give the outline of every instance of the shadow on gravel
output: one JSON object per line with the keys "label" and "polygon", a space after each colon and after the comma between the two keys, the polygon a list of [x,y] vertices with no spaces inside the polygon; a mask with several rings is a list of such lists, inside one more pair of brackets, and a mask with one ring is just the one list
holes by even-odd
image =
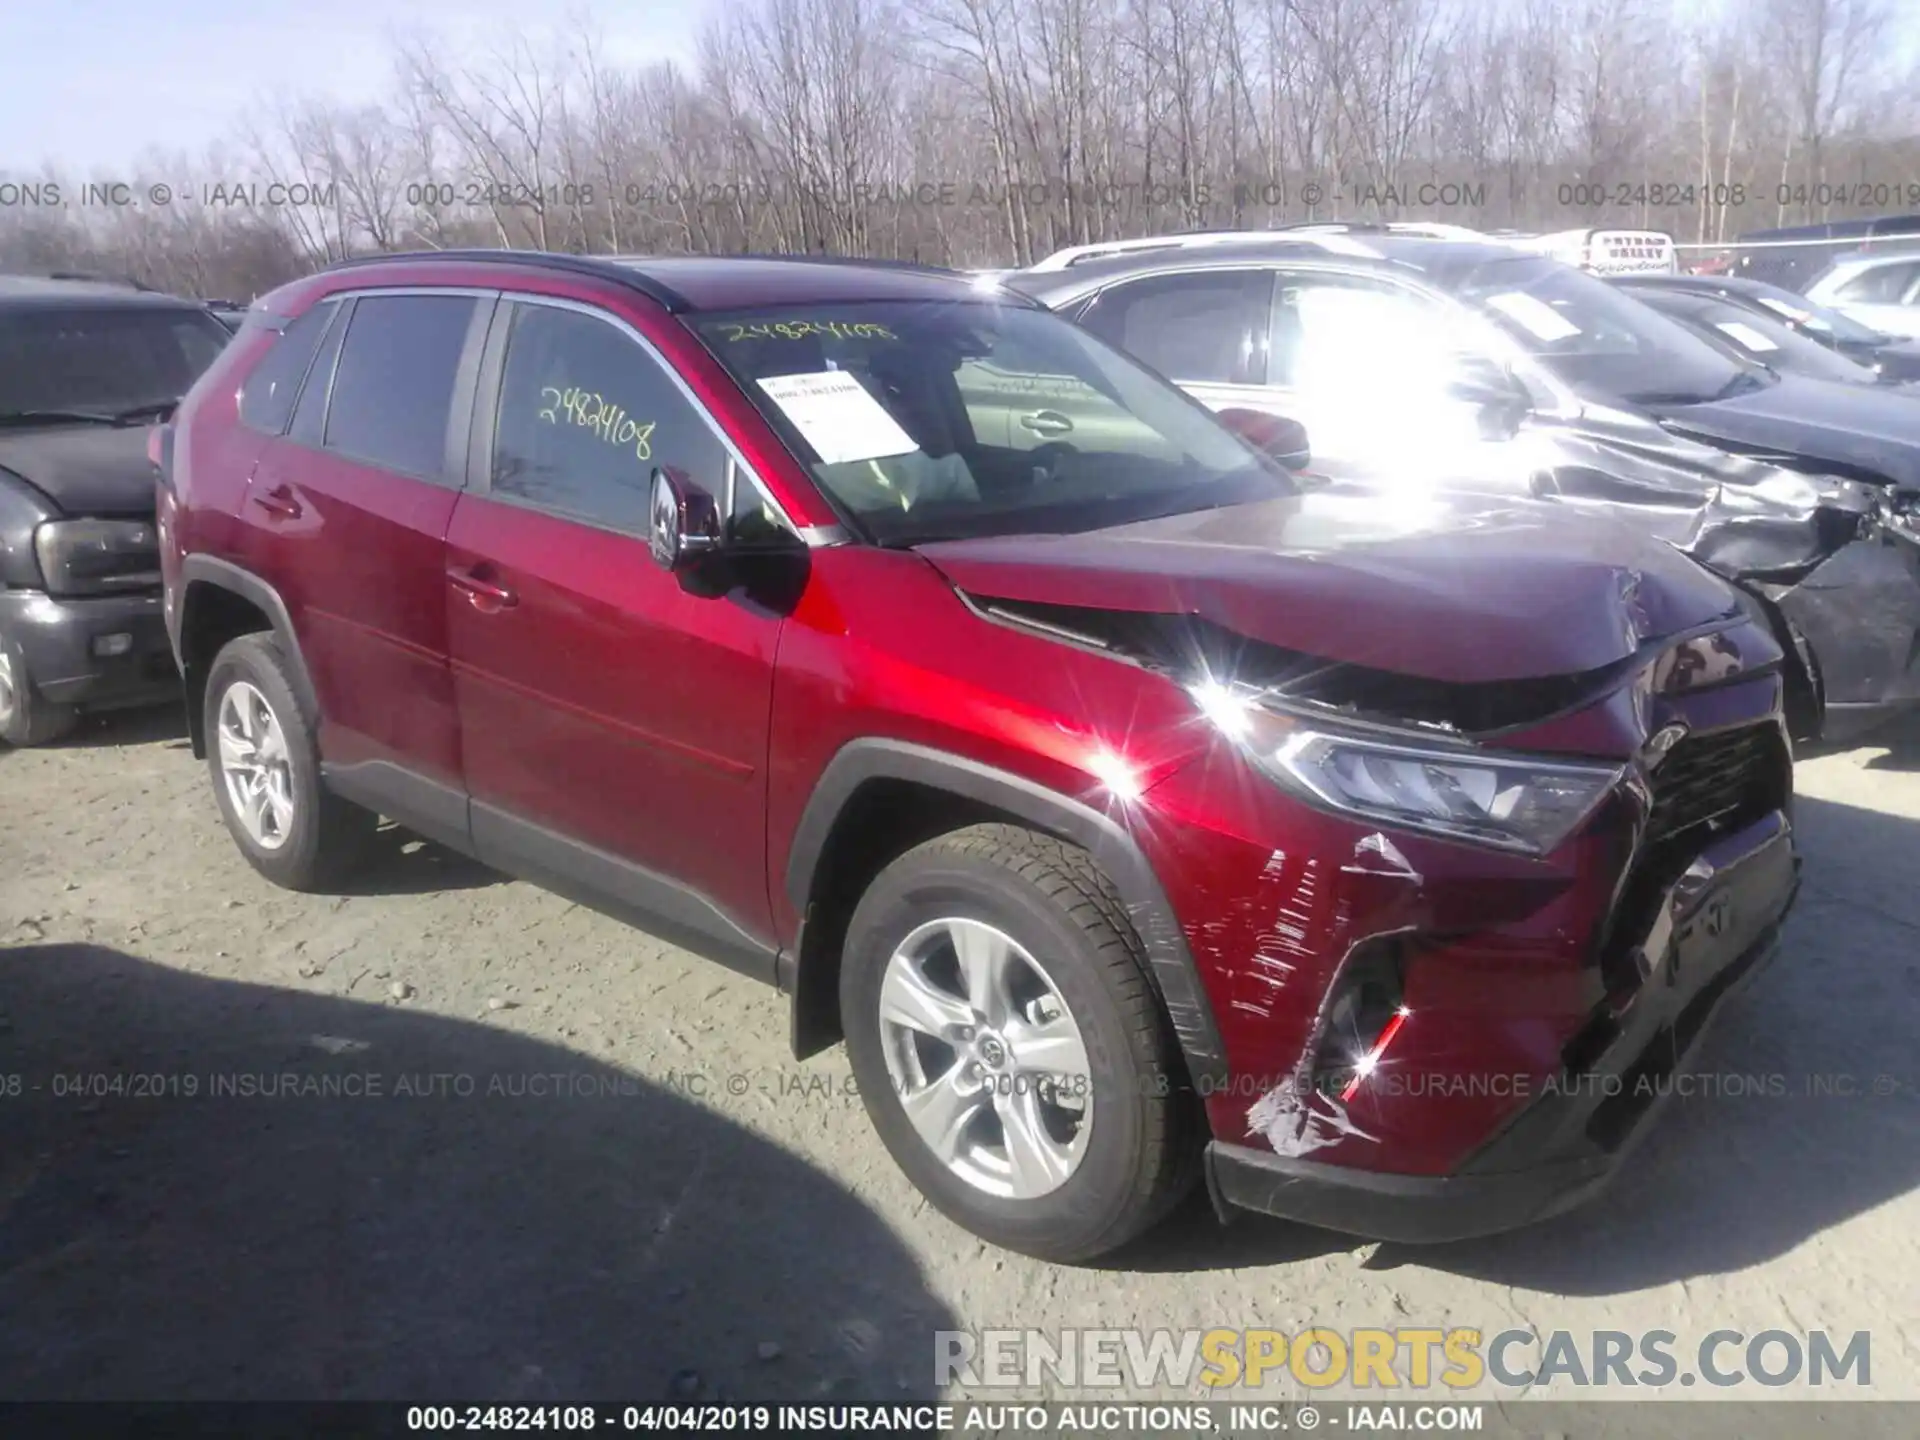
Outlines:
{"label": "shadow on gravel", "polygon": [[0,1092],[0,1170],[0,1393],[14,1399],[434,1399],[534,1403],[830,1397],[932,1401],[932,1331],[956,1323],[926,1291],[915,1262],[882,1221],[828,1176],[685,1098],[576,1053],[484,1025],[182,974],[107,948],[53,945],[0,948]]}
{"label": "shadow on gravel", "polygon": [[152,706],[82,715],[74,731],[48,748],[83,749],[114,745],[130,745],[177,741],[181,749],[186,749],[187,735],[186,719],[181,703],[176,700]]}
{"label": "shadow on gravel", "polygon": [[1759,1265],[1920,1186],[1920,1074],[1913,1038],[1920,1030],[1920,906],[1912,900],[1920,822],[1803,796],[1795,802],[1805,867],[1803,889],[1776,962],[1722,1012],[1695,1065],[1695,1093],[1678,1092],[1608,1191],[1583,1209],[1519,1232],[1440,1247],[1381,1246],[1371,1265],[1411,1264],[1552,1293],[1601,1296]]}
{"label": "shadow on gravel", "polygon": [[478,888],[505,883],[509,878],[469,857],[387,822],[376,831],[366,860],[356,872],[338,888],[337,893],[353,896],[405,895]]}
{"label": "shadow on gravel", "polygon": [[1874,770],[1888,770],[1908,772],[1920,771],[1920,712],[1913,712],[1869,737],[1866,742],[1885,751],[1866,761],[1866,768]]}
{"label": "shadow on gravel", "polygon": [[1092,1262],[1089,1267],[1116,1272],[1181,1273],[1289,1265],[1363,1248],[1371,1242],[1250,1212],[1235,1214],[1227,1225],[1221,1223],[1203,1183],[1199,1185],[1174,1214],[1147,1234],[1113,1255]]}

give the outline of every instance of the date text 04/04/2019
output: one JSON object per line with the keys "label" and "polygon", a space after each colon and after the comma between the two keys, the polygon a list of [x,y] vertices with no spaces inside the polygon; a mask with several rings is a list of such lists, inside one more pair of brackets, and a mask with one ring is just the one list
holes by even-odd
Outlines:
{"label": "date text 04/04/2019", "polygon": [[[851,1404],[575,1406],[413,1406],[406,1409],[406,1429],[422,1433],[515,1430],[611,1431],[635,1433],[797,1434],[801,1433],[982,1434],[1077,1432],[1191,1433],[1221,1429],[1239,1433],[1317,1427],[1322,1417],[1314,1406],[1279,1404],[1220,1406],[1139,1402],[1081,1404],[1056,1402],[1052,1404]],[[1421,1406],[1422,1411],[1450,1411],[1444,1421],[1419,1427],[1475,1432],[1481,1422],[1478,1405]],[[1356,1416],[1354,1428],[1377,1428]],[[1382,1428],[1398,1428],[1389,1420]]]}
{"label": "date text 04/04/2019", "polygon": [[406,1429],[424,1432],[456,1432],[508,1430],[619,1431],[638,1433],[707,1432],[722,1433],[846,1432],[865,1431],[944,1433],[955,1428],[958,1417],[954,1406],[857,1404],[821,1405],[742,1405],[657,1404],[616,1406],[411,1406],[406,1408]]}

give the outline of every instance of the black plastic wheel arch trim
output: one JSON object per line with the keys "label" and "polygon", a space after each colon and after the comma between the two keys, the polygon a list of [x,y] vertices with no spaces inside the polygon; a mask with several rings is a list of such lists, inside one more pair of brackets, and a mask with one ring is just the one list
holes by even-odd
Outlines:
{"label": "black plastic wheel arch trim", "polygon": [[[806,914],[823,853],[838,818],[863,785],[879,779],[920,784],[998,809],[1087,850],[1114,884],[1145,947],[1152,976],[1182,1052],[1190,1078],[1196,1085],[1217,1085],[1227,1078],[1226,1058],[1213,1012],[1182,930],[1157,875],[1133,838],[1110,816],[1028,778],[937,749],[891,739],[867,738],[848,742],[825,767],[795,829],[786,867],[787,894],[797,913]],[[804,979],[798,959],[783,957],[782,989],[791,989],[798,1007]]]}
{"label": "black plastic wheel arch trim", "polygon": [[[187,620],[187,604],[196,583],[228,591],[250,602],[265,615],[291,669],[297,698],[308,715],[318,715],[316,693],[290,617],[282,598],[270,584],[243,568],[212,556],[194,553],[182,558],[179,582],[179,604],[167,612],[166,625],[176,664],[183,677],[187,674],[183,630]],[[187,701],[190,732],[196,758],[205,758],[201,718],[195,714],[190,686]]]}

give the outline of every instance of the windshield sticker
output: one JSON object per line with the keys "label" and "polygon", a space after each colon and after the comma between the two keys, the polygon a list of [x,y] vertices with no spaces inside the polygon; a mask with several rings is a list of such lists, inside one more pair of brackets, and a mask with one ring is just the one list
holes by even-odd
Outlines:
{"label": "windshield sticker", "polygon": [[1519,324],[1540,341],[1549,343],[1582,334],[1580,327],[1570,322],[1551,306],[1531,295],[1520,292],[1507,292],[1490,296],[1486,303]]}
{"label": "windshield sticker", "polygon": [[826,465],[869,460],[912,453],[920,447],[851,373],[836,371],[762,378],[757,382],[775,402]]}
{"label": "windshield sticker", "polygon": [[1768,352],[1777,350],[1779,346],[1765,334],[1741,322],[1735,321],[1717,322],[1715,328],[1749,351]]}
{"label": "windshield sticker", "polygon": [[634,420],[622,407],[608,402],[598,392],[589,392],[577,387],[562,388],[547,385],[539,392],[543,405],[538,411],[538,419],[551,424],[569,424],[590,430],[609,445],[631,447],[637,460],[651,460],[650,438],[658,422]]}
{"label": "windshield sticker", "polygon": [[1760,297],[1759,303],[1795,324],[1804,324],[1819,328],[1826,328],[1822,322],[1810,312],[1770,297]]}
{"label": "windshield sticker", "polygon": [[793,321],[738,323],[726,322],[720,325],[728,343],[754,339],[777,339],[798,340],[813,337],[826,337],[840,339],[867,339],[898,340],[897,336],[885,326],[877,323],[852,323],[807,320]]}

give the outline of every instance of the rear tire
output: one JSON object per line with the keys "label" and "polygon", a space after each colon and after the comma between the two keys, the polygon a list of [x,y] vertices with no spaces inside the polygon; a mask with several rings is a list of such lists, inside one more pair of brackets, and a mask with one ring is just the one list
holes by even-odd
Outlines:
{"label": "rear tire", "polygon": [[[1085,851],[1020,826],[987,824],[956,831],[911,849],[883,870],[860,901],[849,924],[840,977],[842,1021],[854,1074],[871,1119],[895,1161],[938,1209],[973,1233],[1008,1249],[1064,1264],[1089,1260],[1125,1245],[1165,1216],[1186,1195],[1197,1175],[1198,1129],[1173,1038],[1147,973],[1144,949],[1115,890]],[[1003,977],[997,986],[972,983],[980,975]]]}
{"label": "rear tire", "polygon": [[0,741],[17,749],[49,744],[69,734],[77,725],[79,713],[76,707],[47,701],[35,688],[19,646],[10,636],[0,632]]}
{"label": "rear tire", "polygon": [[287,663],[271,634],[242,635],[222,648],[209,671],[204,713],[207,756],[218,805],[238,848],[255,870],[276,884],[295,891],[324,891],[341,883],[365,857],[379,817],[332,794],[322,782],[313,726],[299,704]]}

